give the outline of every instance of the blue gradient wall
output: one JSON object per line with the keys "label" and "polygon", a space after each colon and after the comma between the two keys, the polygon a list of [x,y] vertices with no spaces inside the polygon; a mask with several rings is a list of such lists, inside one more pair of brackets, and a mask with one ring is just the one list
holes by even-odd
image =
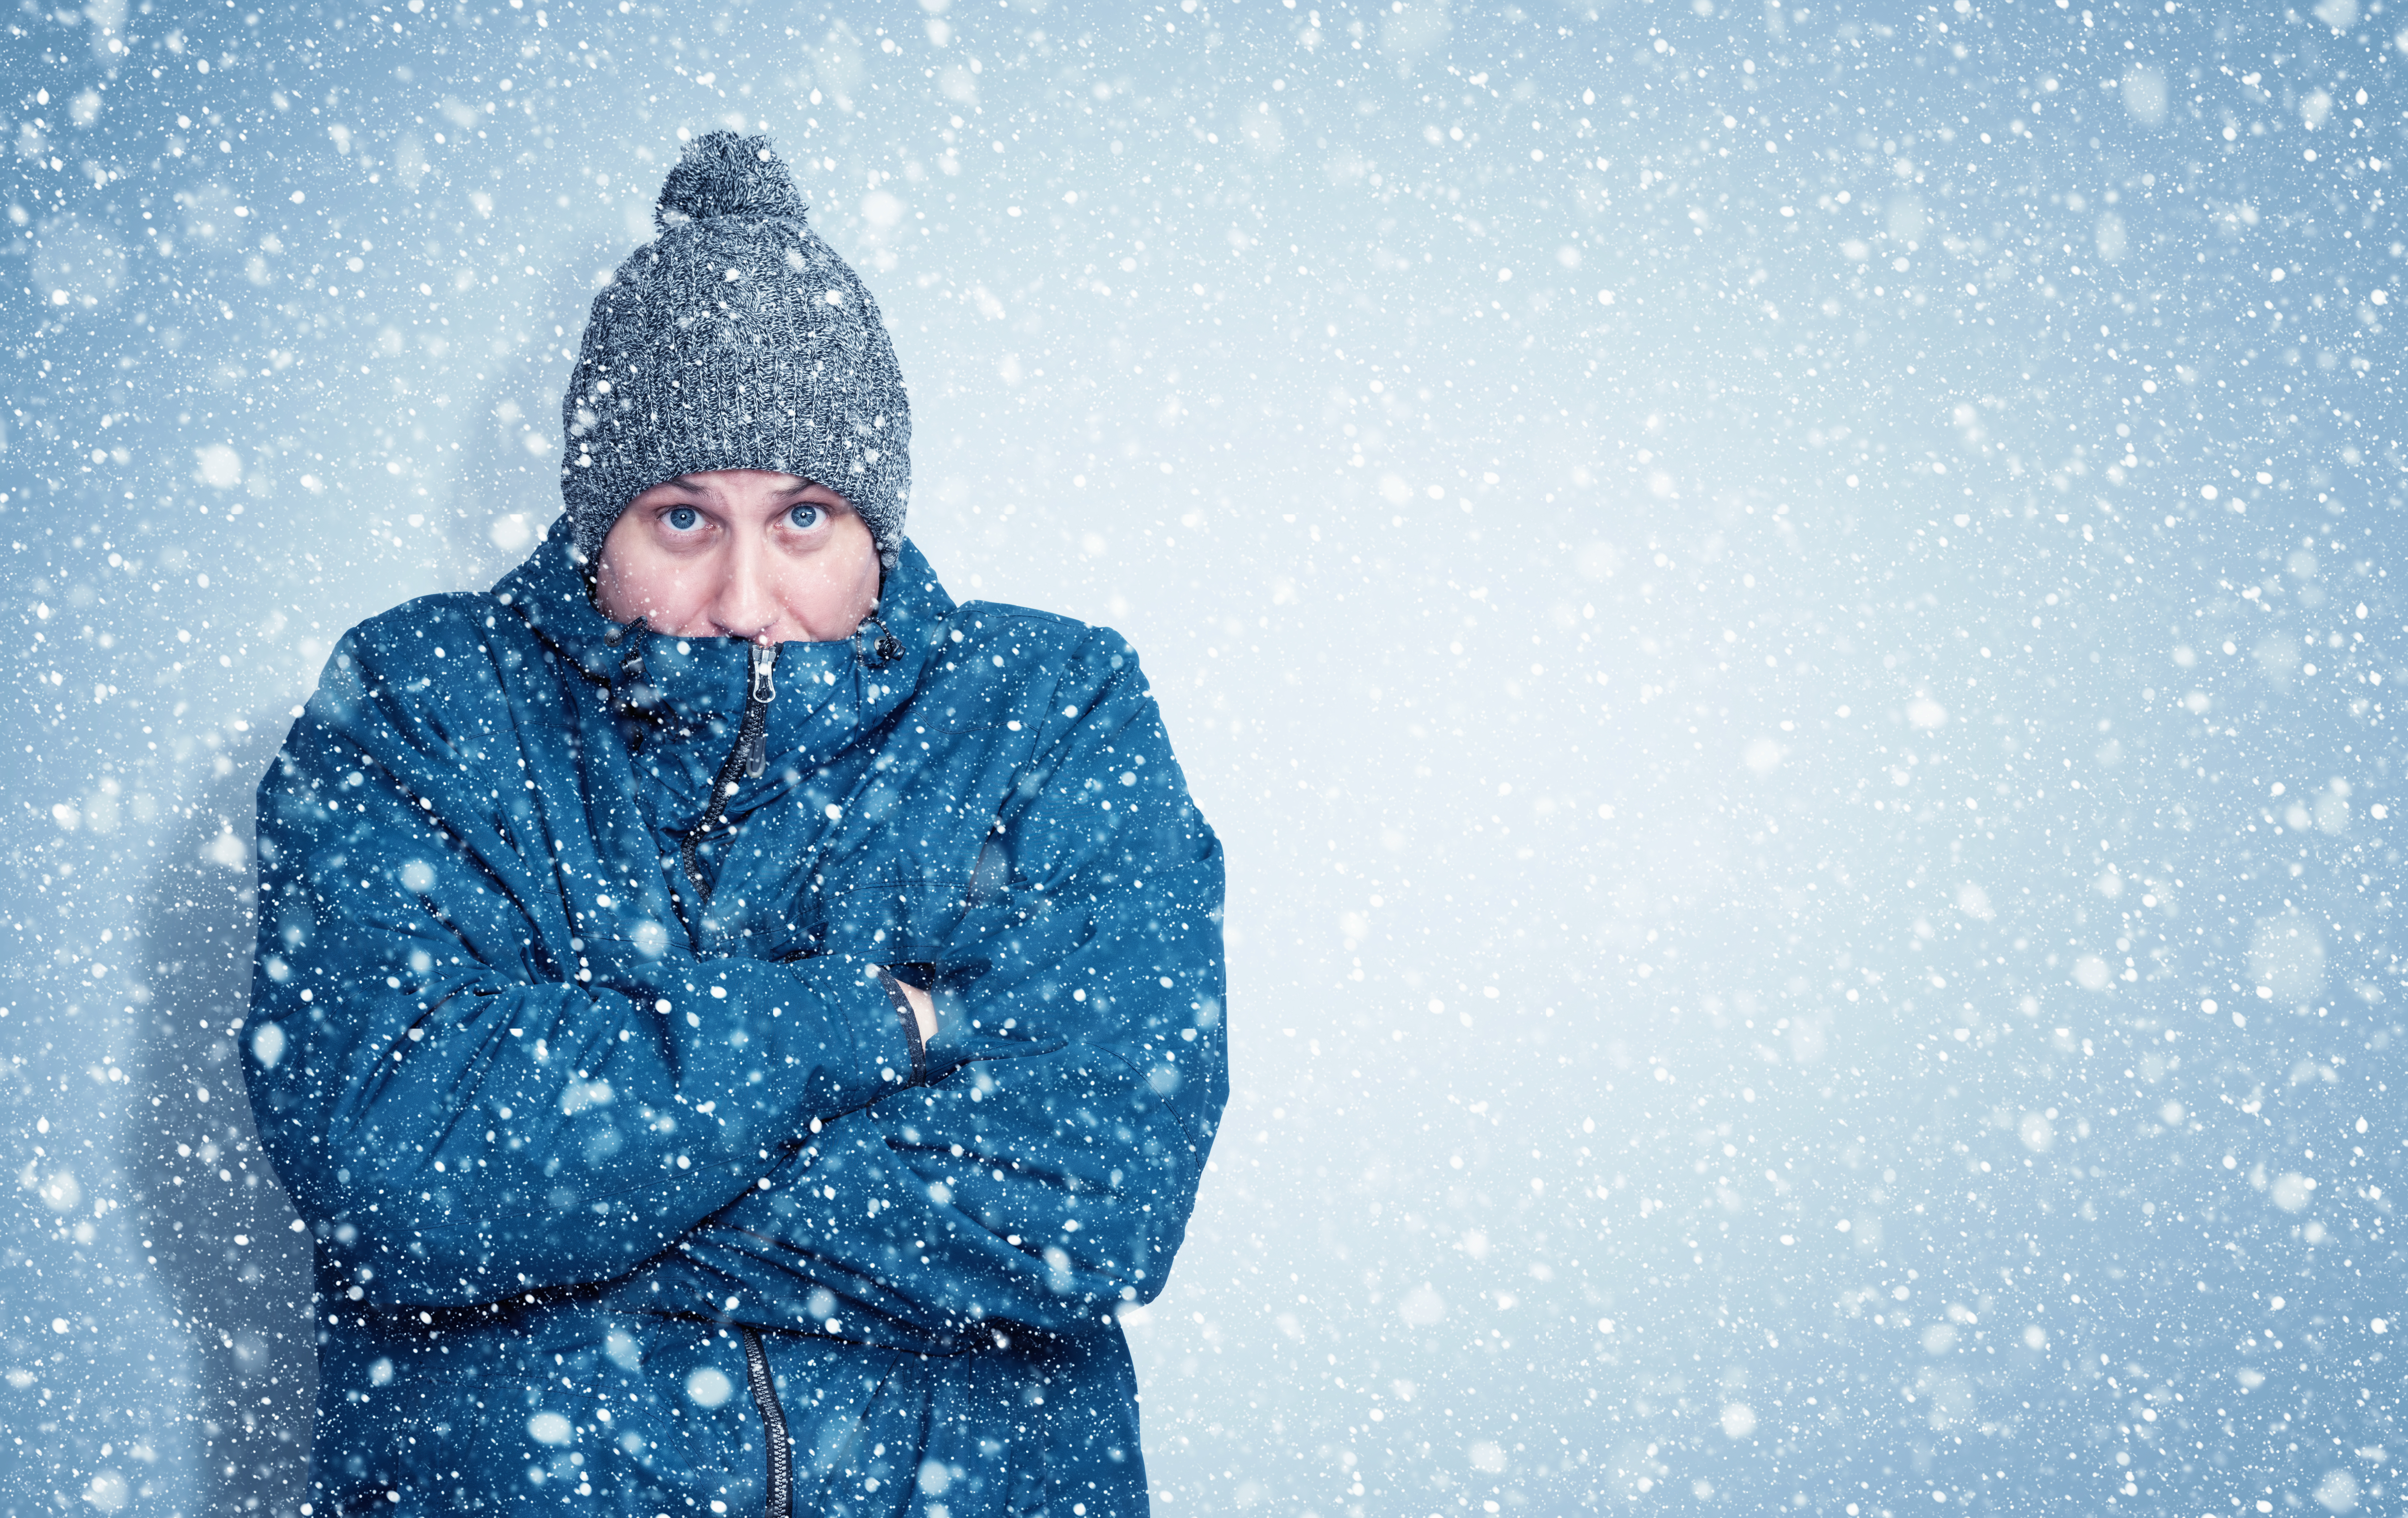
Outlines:
{"label": "blue gradient wall", "polygon": [[251,1141],[232,1038],[248,976],[249,789],[343,628],[411,594],[491,581],[556,511],[557,394],[595,279],[637,240],[682,130],[767,129],[885,308],[920,423],[912,529],[956,593],[1039,605],[1120,626],[1144,652],[1197,790],[1229,849],[1236,1104],[1168,1294],[1132,1320],[1159,1511],[1389,1513],[1713,1511],[2253,1513],[2398,1507],[2402,1118],[2396,689],[2402,668],[2400,357],[2402,15],[2372,0],[2289,11],[2154,5],[1324,7],[1245,4],[678,7],[515,4],[144,7],[7,16],[0,482],[7,634],[1,1131],[13,1186],[0,1225],[0,1510],[294,1512],[314,1385],[303,1238]]}

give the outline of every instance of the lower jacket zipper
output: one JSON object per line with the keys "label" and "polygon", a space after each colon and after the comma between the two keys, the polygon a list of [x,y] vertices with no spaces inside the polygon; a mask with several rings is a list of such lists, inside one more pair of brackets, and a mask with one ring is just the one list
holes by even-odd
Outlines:
{"label": "lower jacket zipper", "polygon": [[793,1508],[793,1465],[792,1449],[782,1409],[779,1403],[761,1335],[748,1326],[740,1330],[750,1388],[763,1425],[767,1446],[767,1483],[766,1504],[767,1518],[791,1518]]}
{"label": "lower jacket zipper", "polygon": [[766,710],[776,695],[772,673],[778,652],[775,646],[754,643],[750,646],[748,692],[736,742],[717,773],[701,819],[681,838],[681,861],[683,872],[698,898],[707,902],[710,893],[701,868],[699,851],[702,841],[724,819],[727,799],[738,790],[739,775],[756,779],[766,771]]}

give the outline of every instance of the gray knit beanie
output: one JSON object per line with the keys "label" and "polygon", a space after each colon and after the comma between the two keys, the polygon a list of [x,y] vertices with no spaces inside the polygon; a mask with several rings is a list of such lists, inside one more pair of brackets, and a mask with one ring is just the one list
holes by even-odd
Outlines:
{"label": "gray knit beanie", "polygon": [[718,130],[692,142],[667,176],[655,210],[659,237],[632,253],[595,299],[564,404],[563,491],[580,554],[590,564],[633,495],[688,472],[738,468],[769,469],[803,477],[843,494],[869,528],[883,564],[892,568],[901,545],[910,484],[908,401],[891,342],[873,300],[852,268],[805,223],[806,208],[789,172],[762,137]]}

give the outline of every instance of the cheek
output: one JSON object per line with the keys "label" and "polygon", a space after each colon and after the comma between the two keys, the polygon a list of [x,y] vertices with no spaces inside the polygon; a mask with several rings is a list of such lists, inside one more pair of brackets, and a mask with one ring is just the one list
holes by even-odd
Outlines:
{"label": "cheek", "polygon": [[816,611],[844,588],[847,577],[834,566],[815,557],[781,565],[775,569],[776,580],[772,590],[778,599],[798,613]]}
{"label": "cheek", "polygon": [[823,635],[848,612],[861,609],[875,598],[878,570],[875,554],[863,532],[861,543],[835,541],[817,551],[789,559],[781,566],[775,593],[791,617],[821,629]]}
{"label": "cheek", "polygon": [[623,552],[606,551],[600,580],[605,591],[605,610],[624,619],[640,613],[659,617],[675,611],[693,597],[691,566],[640,540]]}

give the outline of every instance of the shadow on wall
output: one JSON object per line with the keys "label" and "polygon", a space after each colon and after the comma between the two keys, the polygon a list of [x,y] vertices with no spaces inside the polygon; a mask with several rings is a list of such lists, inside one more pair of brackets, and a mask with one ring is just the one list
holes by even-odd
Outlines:
{"label": "shadow on wall", "polygon": [[[192,1511],[296,1517],[307,1494],[316,1371],[310,1241],[259,1147],[236,1043],[248,1012],[257,923],[253,838],[256,785],[291,723],[287,707],[255,713],[234,744],[218,752],[140,898],[152,1000],[127,1063],[159,1099],[129,1119],[122,1163],[163,1291],[191,1341],[197,1491]],[[558,386],[566,372],[534,374],[535,358],[503,368],[482,400],[489,423],[467,431],[454,464],[451,505],[437,517],[437,569],[449,588],[485,588],[525,559],[558,513]],[[580,331],[590,292],[564,291],[555,300],[564,328]]]}
{"label": "shadow on wall", "polygon": [[161,1286],[192,1343],[194,1438],[199,1488],[193,1511],[296,1517],[306,1491],[316,1376],[309,1240],[259,1147],[237,1053],[236,1024],[249,1013],[256,900],[252,845],[255,786],[290,724],[286,708],[255,714],[236,744],[218,753],[140,901],[152,998],[130,1059],[157,1101],[130,1114],[121,1160]]}
{"label": "shadow on wall", "polygon": [[[452,507],[440,520],[445,557],[441,566],[448,589],[486,589],[524,561],[563,508],[558,480],[557,389],[547,383],[545,409],[522,419],[513,397],[528,387],[505,377],[489,390],[484,399],[490,423],[464,431],[451,487]],[[546,444],[545,452],[530,452],[523,441],[530,436]]]}
{"label": "shadow on wall", "polygon": [[[451,588],[486,589],[524,560],[561,511],[562,390],[573,366],[557,344],[576,345],[583,330],[595,291],[558,279],[540,299],[547,308],[528,319],[535,329],[554,328],[562,335],[553,344],[495,363],[496,377],[480,399],[482,424],[462,429],[459,452],[450,464],[450,504],[440,522],[447,558],[441,566]],[[572,267],[615,266],[626,250],[597,243],[570,262]]]}

